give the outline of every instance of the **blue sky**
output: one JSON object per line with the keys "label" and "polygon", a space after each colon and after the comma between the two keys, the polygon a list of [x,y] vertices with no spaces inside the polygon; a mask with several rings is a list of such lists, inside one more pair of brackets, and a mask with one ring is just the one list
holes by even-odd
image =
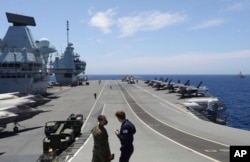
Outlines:
{"label": "blue sky", "polygon": [[241,71],[245,74],[250,74],[250,0],[167,0],[80,0],[78,1],[66,0],[0,0],[1,4],[0,11],[0,38],[3,38],[8,28],[11,24],[7,22],[5,12],[21,14],[34,17],[37,25],[36,27],[29,26],[35,39],[48,38],[58,51],[58,55],[63,52],[67,44],[66,21],[69,20],[69,40],[74,44],[75,52],[81,55],[81,58],[87,62],[86,74],[236,74]]}

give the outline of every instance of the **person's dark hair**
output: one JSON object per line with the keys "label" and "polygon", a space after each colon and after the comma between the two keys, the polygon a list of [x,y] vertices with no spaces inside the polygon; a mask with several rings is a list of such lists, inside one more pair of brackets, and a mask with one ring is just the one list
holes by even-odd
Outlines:
{"label": "person's dark hair", "polygon": [[124,111],[117,111],[115,114],[115,116],[119,119],[125,120],[126,119],[126,115]]}
{"label": "person's dark hair", "polygon": [[99,115],[97,119],[98,119],[99,122],[103,120],[105,117],[104,115]]}

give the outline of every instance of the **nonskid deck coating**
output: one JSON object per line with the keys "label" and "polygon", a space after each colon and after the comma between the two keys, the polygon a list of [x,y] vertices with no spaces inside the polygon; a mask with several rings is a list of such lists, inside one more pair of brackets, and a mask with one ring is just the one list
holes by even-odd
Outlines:
{"label": "nonskid deck coating", "polygon": [[[121,86],[121,89],[125,96],[130,106],[137,115],[143,121],[153,129],[160,133],[161,134],[185,146],[203,154],[216,160],[221,161],[228,162],[229,160],[228,151],[229,153],[229,147],[216,143],[199,138],[183,132],[173,128],[159,121],[151,116],[140,107],[133,98],[129,95],[125,89]],[[225,150],[222,152],[217,152],[216,154],[212,154],[209,152],[203,151],[208,148],[214,148],[217,150]]]}
{"label": "nonskid deck coating", "polygon": [[[195,152],[195,155],[188,155],[184,158],[180,156],[177,159],[175,156],[171,155],[168,157],[165,155],[161,157],[157,156],[157,148],[150,148],[154,149],[156,154],[155,157],[149,157],[142,161],[165,161],[167,157],[171,161],[200,161],[202,158],[202,161],[229,161],[229,145],[237,143],[242,144],[246,142],[249,138],[249,132],[235,129],[211,123],[211,122],[204,121],[200,123],[198,121],[196,127],[203,129],[203,130],[198,131],[198,135],[192,135],[192,133],[184,132],[187,130],[181,130],[171,127],[164,122],[159,122],[163,119],[158,120],[156,114],[152,118],[152,114],[144,111],[145,107],[141,108],[142,103],[156,103],[155,98],[160,98],[160,100],[163,100],[172,105],[178,106],[181,103],[186,101],[180,100],[178,96],[174,94],[167,94],[166,91],[159,92],[155,91],[150,91],[151,95],[157,97],[147,98],[146,102],[141,99],[149,95],[144,92],[150,89],[141,81],[137,84],[133,85],[118,81],[117,83],[119,86],[118,90],[120,89],[123,96],[129,106],[133,112],[136,116],[132,119],[139,118],[141,122],[142,122],[150,127],[160,134],[160,136],[165,136],[165,139],[163,141],[167,138],[174,143],[179,143],[176,145],[182,145],[183,148],[191,152]],[[91,160],[91,156],[88,158],[83,157],[86,153],[87,155],[91,154],[91,142],[88,142],[71,161],[78,162],[81,158]],[[210,136],[210,132],[203,136],[199,136],[207,126],[208,130],[213,127],[211,134],[216,134],[215,130],[226,127],[225,132],[224,134],[223,131],[218,131],[218,135],[216,137],[208,138]],[[241,136],[241,139],[231,136],[228,140],[228,131],[235,135],[237,134]],[[180,147],[179,149],[174,149],[176,154],[183,151]],[[173,149],[166,147],[166,152],[170,152],[174,150]],[[146,149],[146,147],[142,145],[143,146],[136,146],[142,149]],[[221,138],[221,133],[226,136],[224,141],[222,136]],[[202,123],[209,123],[202,128]],[[134,158],[133,160],[141,161],[142,159]],[[144,151],[144,154],[149,154],[149,151]],[[197,155],[201,157],[201,159],[197,160]],[[112,140],[110,145],[114,145]],[[217,139],[219,138],[218,142],[213,139]],[[124,110],[129,111],[128,108]],[[131,96],[131,92],[133,95]],[[140,102],[140,104],[136,103]],[[141,136],[138,138],[142,138]],[[222,142],[227,141],[224,143]]]}
{"label": "nonskid deck coating", "polygon": [[[121,109],[125,111],[128,118],[135,123],[138,131],[135,136],[135,151],[130,161],[138,161],[150,162],[155,161],[159,162],[172,161],[190,161],[194,162],[203,161],[215,161],[214,156],[222,155],[223,159],[225,154],[229,155],[228,149],[222,149],[218,148],[213,145],[206,147],[201,144],[196,139],[192,140],[183,136],[183,134],[165,127],[164,125],[171,125],[185,132],[189,130],[197,136],[224,144],[227,146],[236,144],[243,145],[249,145],[250,137],[249,131],[245,131],[198,120],[198,119],[193,120],[180,113],[179,114],[171,109],[178,109],[177,106],[171,107],[181,101],[173,94],[167,94],[166,91],[155,91],[148,87],[141,81],[137,84],[131,85],[124,82],[113,80],[102,81],[100,86],[97,81],[90,81],[90,86],[81,86],[71,88],[64,92],[58,94],[58,98],[40,108],[53,110],[45,116],[38,116],[30,120],[25,121],[21,124],[35,128],[31,129],[21,130],[18,135],[0,138],[1,145],[0,152],[0,161],[18,161],[22,162],[30,161],[34,161],[42,154],[42,140],[44,137],[44,127],[36,127],[42,125],[49,120],[62,120],[67,117],[70,113],[83,113],[85,117],[90,116],[82,130],[83,134],[89,131],[96,123],[96,118],[98,114],[102,113],[106,115],[109,121],[107,128],[110,138],[110,145],[112,152],[116,153],[115,161],[118,161],[120,150],[119,152],[120,142],[114,134],[114,129],[119,128],[120,124],[114,116],[115,111]],[[93,142],[91,137],[86,140],[83,146],[70,157],[68,159],[75,162],[86,161],[91,161]],[[170,139],[162,136],[172,136],[183,141],[189,141],[189,145],[196,145],[201,147],[201,152],[209,152],[206,154],[211,154],[210,158],[205,157],[186,146],[181,146]],[[131,103],[139,105],[139,108],[143,108],[148,113],[142,113],[146,121],[139,118],[141,110],[134,111]],[[133,100],[130,101],[125,98],[123,93],[119,84],[121,85]],[[98,93],[98,97],[95,101],[93,94]],[[158,124],[160,120],[163,124]],[[178,120],[174,121],[175,117]],[[192,123],[194,120],[195,124]]]}

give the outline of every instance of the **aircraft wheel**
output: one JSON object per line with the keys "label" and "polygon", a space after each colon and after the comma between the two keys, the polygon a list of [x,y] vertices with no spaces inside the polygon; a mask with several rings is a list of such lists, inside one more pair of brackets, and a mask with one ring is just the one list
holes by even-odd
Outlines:
{"label": "aircraft wheel", "polygon": [[16,134],[18,131],[18,127],[16,125],[13,129],[13,130]]}

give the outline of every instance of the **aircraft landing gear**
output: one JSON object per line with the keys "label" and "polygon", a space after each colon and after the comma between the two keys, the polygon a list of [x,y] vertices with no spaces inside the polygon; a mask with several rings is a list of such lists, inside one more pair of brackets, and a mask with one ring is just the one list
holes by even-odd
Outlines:
{"label": "aircraft landing gear", "polygon": [[13,129],[14,133],[17,133],[19,129],[18,128],[16,125]]}
{"label": "aircraft landing gear", "polygon": [[17,125],[18,125],[18,122],[16,121],[14,121],[14,125],[13,132],[16,133],[17,133],[19,129]]}
{"label": "aircraft landing gear", "polygon": [[22,126],[16,121],[14,123],[14,128],[13,129],[14,133],[18,133],[19,131],[19,130],[18,126]]}

